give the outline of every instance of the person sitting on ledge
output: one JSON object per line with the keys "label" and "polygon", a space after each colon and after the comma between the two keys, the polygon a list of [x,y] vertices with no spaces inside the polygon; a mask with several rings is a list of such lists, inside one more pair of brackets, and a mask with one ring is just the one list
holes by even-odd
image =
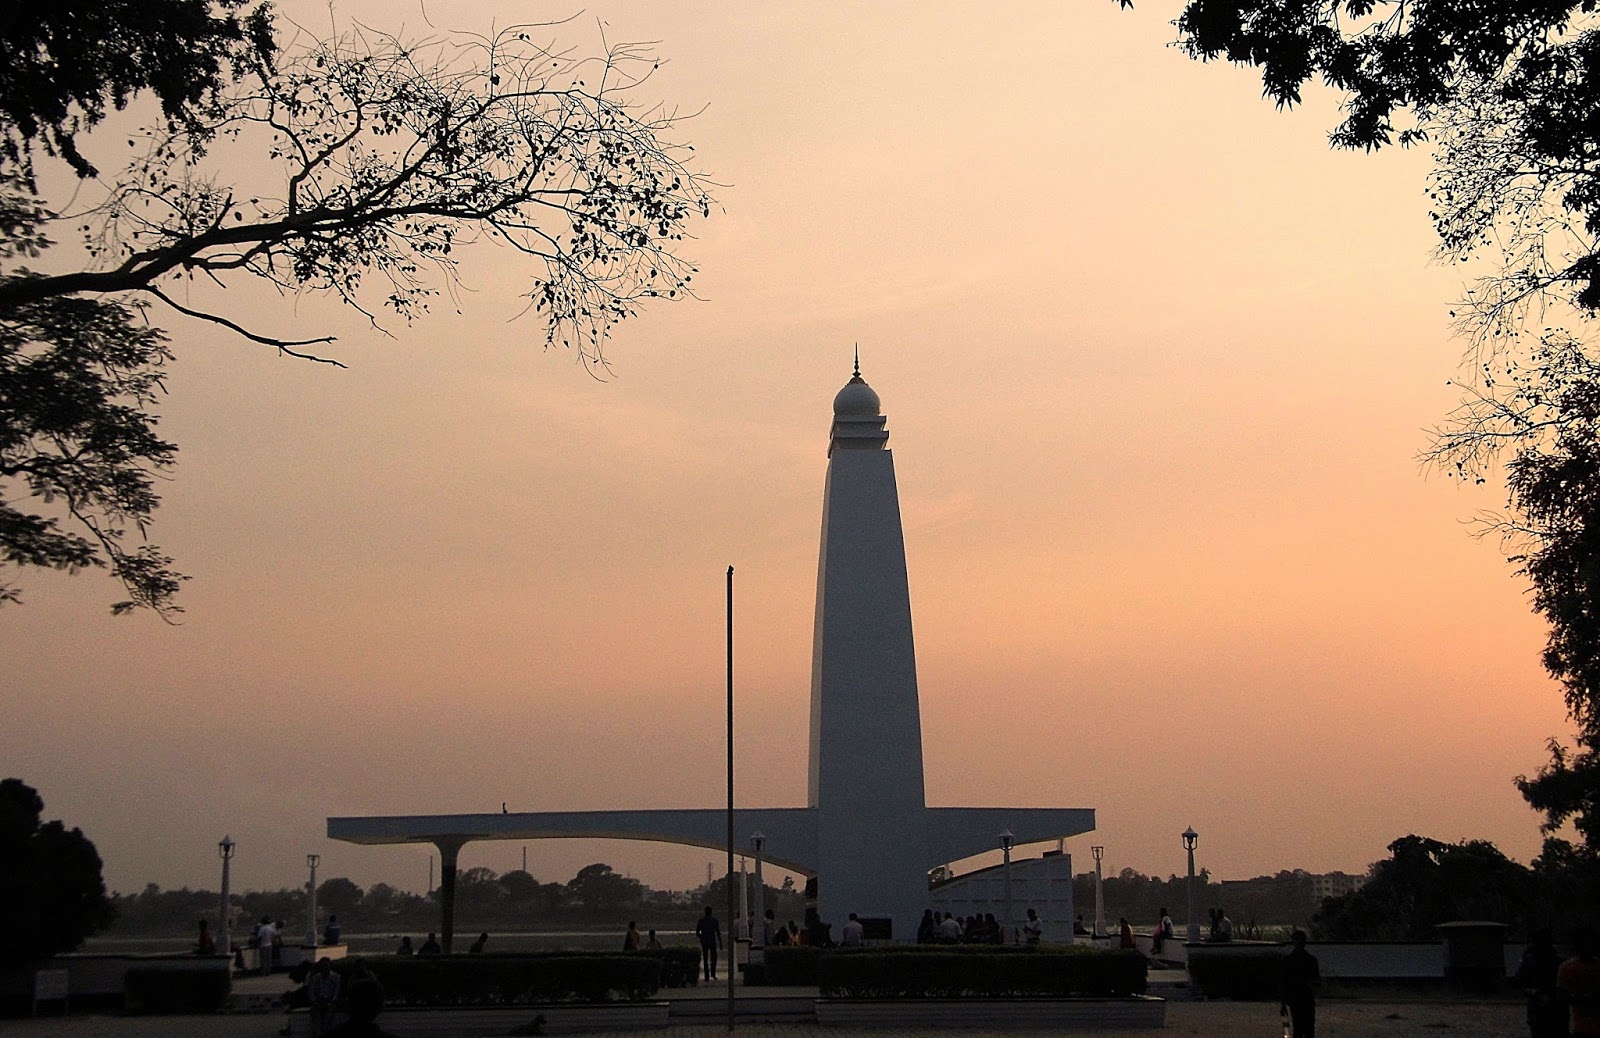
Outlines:
{"label": "person sitting on ledge", "polygon": [[414,949],[410,936],[403,936],[397,950],[396,954],[402,956],[410,956],[414,954]]}
{"label": "person sitting on ledge", "polygon": [[335,914],[330,914],[323,933],[323,944],[332,946],[340,945],[342,936],[342,929]]}
{"label": "person sitting on ledge", "polygon": [[382,1010],[384,1001],[383,989],[375,977],[367,974],[358,977],[351,983],[347,996],[349,1020],[325,1032],[325,1038],[397,1038],[392,1033],[382,1030],[375,1021]]}
{"label": "person sitting on ledge", "polygon": [[487,932],[481,932],[479,936],[468,949],[469,954],[479,954],[483,952],[489,936]]}
{"label": "person sitting on ledge", "polygon": [[418,951],[418,956],[429,956],[441,954],[442,950],[434,932],[429,932],[427,939]]}

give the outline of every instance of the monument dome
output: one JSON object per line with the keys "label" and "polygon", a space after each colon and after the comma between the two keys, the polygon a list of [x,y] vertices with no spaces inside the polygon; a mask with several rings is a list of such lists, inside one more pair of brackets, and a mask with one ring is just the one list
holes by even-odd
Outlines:
{"label": "monument dome", "polygon": [[836,417],[877,417],[881,412],[881,402],[879,396],[864,380],[857,369],[850,380],[837,394],[833,403],[833,412]]}

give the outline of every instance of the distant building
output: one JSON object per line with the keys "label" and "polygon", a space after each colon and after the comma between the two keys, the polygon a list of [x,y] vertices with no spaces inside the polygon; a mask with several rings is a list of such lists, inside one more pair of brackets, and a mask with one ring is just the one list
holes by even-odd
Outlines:
{"label": "distant building", "polygon": [[1366,881],[1366,875],[1352,875],[1342,872],[1337,871],[1325,874],[1311,874],[1309,877],[1312,883],[1313,894],[1319,901],[1326,898],[1341,896],[1352,893],[1361,888]]}

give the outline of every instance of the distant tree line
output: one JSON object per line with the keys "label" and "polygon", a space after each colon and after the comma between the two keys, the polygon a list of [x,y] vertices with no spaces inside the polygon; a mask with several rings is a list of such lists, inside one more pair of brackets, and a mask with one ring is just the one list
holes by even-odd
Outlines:
{"label": "distant tree line", "polygon": [[1496,921],[1508,925],[1508,940],[1524,940],[1530,931],[1544,926],[1563,939],[1576,925],[1600,923],[1600,871],[1592,850],[1555,838],[1547,839],[1540,855],[1527,867],[1506,857],[1491,842],[1478,840],[1446,843],[1410,834],[1388,845],[1391,857],[1373,865],[1367,883],[1357,892],[1325,900],[1311,923],[1312,937],[1327,940],[1397,940],[1430,941],[1438,938],[1434,927],[1441,923],[1468,920]]}
{"label": "distant tree line", "polygon": [[[1539,856],[1526,866],[1509,859],[1487,840],[1450,843],[1410,834],[1389,844],[1390,857],[1370,866],[1363,887],[1346,895],[1318,899],[1310,873],[1298,869],[1242,881],[1216,882],[1203,870],[1196,878],[1196,909],[1205,934],[1211,908],[1223,908],[1234,923],[1236,938],[1281,939],[1286,927],[1306,928],[1314,939],[1334,941],[1430,941],[1438,939],[1437,924],[1476,919],[1507,924],[1509,940],[1523,940],[1533,929],[1550,928],[1561,938],[1579,924],[1600,925],[1600,859],[1588,845],[1548,837]],[[1105,922],[1109,930],[1124,916],[1139,930],[1153,926],[1164,906],[1182,929],[1187,914],[1187,879],[1176,875],[1163,879],[1128,870],[1104,878]],[[1093,920],[1094,874],[1082,873],[1073,881],[1076,911]]]}
{"label": "distant tree line", "polygon": [[[1209,911],[1219,907],[1227,912],[1238,936],[1294,925],[1305,925],[1318,908],[1310,874],[1300,869],[1241,881],[1216,881],[1204,868],[1196,874],[1196,911],[1204,931],[1209,931]],[[1147,929],[1157,922],[1165,907],[1181,928],[1186,921],[1188,889],[1186,876],[1170,875],[1164,879],[1127,868],[1115,875],[1103,877],[1104,922],[1108,930],[1114,930],[1120,918],[1127,918],[1134,927]],[[1075,912],[1082,914],[1087,925],[1092,925],[1095,898],[1094,873],[1081,873],[1074,878]]]}
{"label": "distant tree line", "polygon": [[[569,882],[541,882],[522,869],[500,874],[484,866],[461,870],[456,881],[456,925],[461,930],[531,930],[620,927],[635,919],[645,928],[688,930],[707,903],[725,916],[727,879],[687,891],[657,891],[601,862],[583,867]],[[436,891],[418,895],[381,882],[364,889],[346,877],[333,877],[317,885],[318,929],[330,914],[337,915],[345,932],[423,931],[437,928],[440,909]],[[112,934],[149,936],[191,934],[198,918],[215,918],[219,904],[218,892],[186,888],[164,890],[152,883],[136,894],[111,894],[110,903],[118,915]],[[234,918],[248,920],[267,916],[287,922],[292,933],[305,926],[309,906],[305,888],[242,892],[232,897]],[[789,878],[780,886],[765,885],[766,904],[782,920],[803,918],[803,897]]]}

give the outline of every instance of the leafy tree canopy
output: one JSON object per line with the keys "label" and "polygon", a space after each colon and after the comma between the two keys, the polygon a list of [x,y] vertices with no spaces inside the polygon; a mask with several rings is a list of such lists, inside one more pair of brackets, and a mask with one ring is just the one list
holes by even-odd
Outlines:
{"label": "leafy tree canopy", "polygon": [[92,842],[77,828],[68,829],[59,821],[42,821],[43,801],[35,789],[12,777],[0,781],[0,970],[21,967],[53,955],[76,950],[86,938],[112,922],[113,915],[103,882],[101,860]]}
{"label": "leafy tree canopy", "polygon": [[138,92],[151,92],[172,124],[203,129],[203,110],[217,99],[231,76],[253,61],[269,61],[275,50],[269,3],[248,4],[246,0],[98,0],[94,3],[65,5],[44,0],[17,0],[0,8],[0,155],[33,185],[33,148],[65,160],[80,177],[91,177],[99,172],[77,147],[78,137],[101,121],[109,108],[122,110]]}
{"label": "leafy tree canopy", "polygon": [[1600,848],[1600,514],[1600,455],[1595,440],[1600,417],[1600,373],[1594,326],[1600,299],[1600,0],[1188,0],[1176,22],[1182,49],[1202,62],[1220,58],[1259,68],[1265,95],[1283,107],[1299,103],[1306,84],[1316,80],[1341,95],[1343,120],[1329,135],[1334,146],[1364,149],[1432,142],[1435,161],[1428,194],[1441,258],[1456,263],[1485,255],[1490,271],[1472,281],[1452,314],[1469,345],[1458,384],[1463,398],[1423,455],[1427,462],[1459,478],[1482,483],[1497,465],[1505,464],[1509,511],[1486,519],[1485,531],[1504,536],[1508,555],[1533,586],[1533,607],[1551,623],[1544,666],[1562,684],[1579,739],[1575,753],[1553,741],[1550,763],[1537,775],[1516,780],[1529,803],[1544,814],[1547,832],[1572,821],[1592,848]]}
{"label": "leafy tree canopy", "polygon": [[364,893],[361,887],[346,877],[332,877],[318,885],[317,891],[318,908],[325,915],[342,915],[348,918],[350,914],[362,901]]}
{"label": "leafy tree canopy", "polygon": [[1529,869],[1507,858],[1488,841],[1465,841],[1454,845],[1410,834],[1389,844],[1390,858],[1375,865],[1367,883],[1356,892],[1327,900],[1312,921],[1312,935],[1325,940],[1380,940],[1429,941],[1437,939],[1436,924],[1462,920],[1490,920],[1521,927],[1536,896]]}
{"label": "leafy tree canopy", "polygon": [[[694,268],[678,252],[691,221],[711,214],[708,180],[689,165],[692,149],[673,140],[680,119],[671,109],[634,100],[657,63],[646,48],[623,45],[591,57],[557,46],[552,26],[516,26],[489,36],[458,34],[408,41],[361,27],[322,41],[301,33],[280,42],[268,7],[237,0],[113,0],[88,13],[81,5],[15,4],[1,47],[34,48],[12,64],[0,59],[0,566],[108,567],[129,592],[113,611],[147,607],[170,616],[182,578],[159,548],[143,542],[159,499],[152,478],[173,465],[177,447],[157,436],[154,407],[171,354],[151,312],[165,310],[291,355],[338,363],[321,351],[332,337],[289,338],[244,327],[228,313],[231,286],[252,281],[288,294],[325,295],[359,310],[377,327],[384,312],[410,322],[455,288],[464,245],[482,242],[509,250],[528,274],[526,299],[547,340],[599,368],[611,330],[650,300],[689,296]],[[70,219],[40,191],[55,180],[35,175],[39,153],[83,176],[97,169],[86,155],[101,141],[132,160],[100,172],[101,196],[79,195]],[[90,132],[106,111],[153,92],[166,115],[154,125],[109,141]],[[91,262],[77,267],[50,249],[63,233],[80,238]],[[0,579],[0,602],[18,599],[17,588]]]}

